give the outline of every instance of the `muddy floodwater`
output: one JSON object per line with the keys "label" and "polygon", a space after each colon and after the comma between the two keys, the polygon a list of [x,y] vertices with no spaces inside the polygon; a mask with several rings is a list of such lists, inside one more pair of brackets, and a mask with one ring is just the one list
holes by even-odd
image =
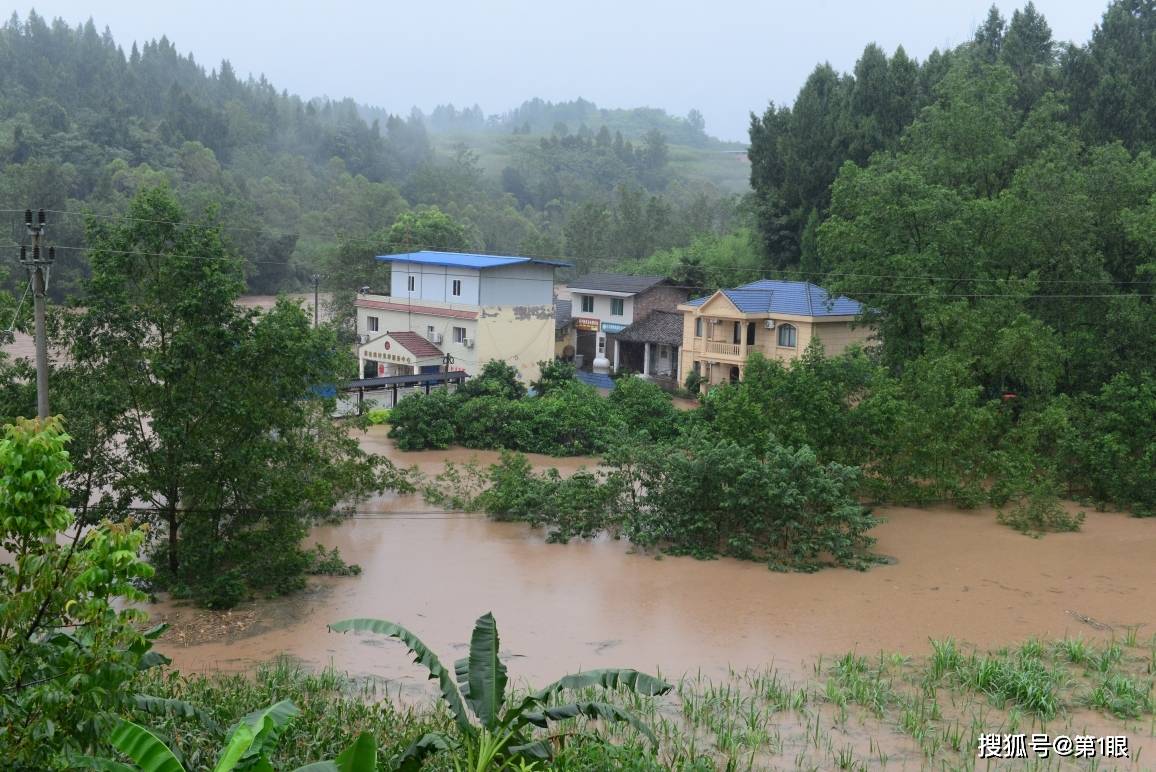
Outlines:
{"label": "muddy floodwater", "polygon": [[[364,568],[360,577],[315,579],[307,593],[237,611],[237,630],[191,646],[170,640],[159,647],[184,671],[243,670],[282,653],[313,667],[334,664],[346,672],[387,677],[400,689],[426,682],[397,643],[328,633],[325,623],[358,616],[390,619],[410,627],[447,660],[464,652],[474,618],[488,610],[495,613],[512,674],[537,683],[580,668],[631,666],[678,676],[684,673],[723,674],[728,667],[775,665],[788,672],[803,674],[819,654],[895,652],[927,654],[929,638],[951,637],[982,647],[995,647],[1032,637],[1103,636],[1138,625],[1141,638],[1156,632],[1156,521],[1089,511],[1082,532],[1031,539],[997,523],[991,510],[879,508],[878,550],[896,561],[864,572],[832,568],[812,575],[773,573],[761,564],[726,559],[707,561],[632,553],[629,543],[610,540],[548,545],[540,532],[519,523],[494,523],[475,515],[439,512],[416,496],[387,496],[364,503],[356,520],[315,529],[312,540],[339,548],[345,559]],[[496,453],[465,451],[406,453],[394,451],[380,426],[366,435],[364,446],[433,474],[446,460],[492,462]],[[536,458],[534,463],[570,471],[593,460]],[[164,603],[152,607],[159,617],[181,616],[182,611]]]}

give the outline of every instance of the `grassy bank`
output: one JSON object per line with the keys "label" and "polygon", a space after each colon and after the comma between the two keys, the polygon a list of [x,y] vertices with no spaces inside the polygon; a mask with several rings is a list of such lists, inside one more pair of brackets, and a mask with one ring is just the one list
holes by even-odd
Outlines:
{"label": "grassy bank", "polygon": [[[550,769],[597,770],[610,768],[706,770],[791,769],[986,769],[990,763],[976,756],[982,733],[1069,735],[1127,735],[1130,759],[1029,758],[1032,769],[1149,768],[1155,733],[1153,675],[1156,670],[1156,637],[1143,639],[1132,629],[1113,639],[1030,640],[1015,648],[980,653],[951,640],[932,641],[932,655],[916,659],[902,654],[846,655],[819,659],[805,679],[789,679],[773,668],[734,672],[719,680],[688,674],[667,697],[641,697],[620,692],[614,699],[643,718],[659,738],[655,749],[630,726],[579,720],[554,740],[559,752]],[[383,682],[348,678],[330,670],[313,675],[283,660],[260,668],[250,677],[144,673],[139,677],[138,690],[155,696],[179,698],[203,707],[211,725],[196,717],[154,717],[154,726],[175,740],[192,769],[210,769],[220,729],[248,711],[281,699],[291,699],[303,713],[284,735],[273,763],[279,769],[334,755],[360,731],[371,731],[387,758],[427,731],[452,731],[452,720],[442,707],[402,705]],[[424,769],[453,769],[460,759],[444,752],[429,758]],[[596,699],[600,692],[591,690],[577,699]]]}

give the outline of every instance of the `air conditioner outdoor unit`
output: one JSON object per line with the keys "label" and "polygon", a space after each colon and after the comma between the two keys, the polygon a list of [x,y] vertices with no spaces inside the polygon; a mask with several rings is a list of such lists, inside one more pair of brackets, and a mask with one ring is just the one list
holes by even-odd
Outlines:
{"label": "air conditioner outdoor unit", "polygon": [[432,343],[438,344],[442,343],[443,338],[442,334],[436,332],[431,335],[431,339],[430,339]]}
{"label": "air conditioner outdoor unit", "polygon": [[467,348],[474,348],[474,340],[470,338],[465,338],[463,341],[464,346]]}
{"label": "air conditioner outdoor unit", "polygon": [[771,319],[767,319],[764,323],[764,329],[771,330],[775,328],[775,321]]}
{"label": "air conditioner outdoor unit", "polygon": [[721,320],[716,318],[717,319],[711,319],[710,322],[713,325],[717,325],[721,323]]}
{"label": "air conditioner outdoor unit", "polygon": [[367,332],[366,334],[362,334],[358,335],[358,344],[364,344],[369,342],[370,336]]}

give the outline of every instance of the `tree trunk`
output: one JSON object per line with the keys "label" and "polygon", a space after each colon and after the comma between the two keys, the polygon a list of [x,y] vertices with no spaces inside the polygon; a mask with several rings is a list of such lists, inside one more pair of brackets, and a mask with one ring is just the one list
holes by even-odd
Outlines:
{"label": "tree trunk", "polygon": [[168,562],[171,575],[171,580],[175,583],[178,578],[179,563],[178,542],[178,531],[177,512],[175,506],[170,506],[168,513]]}

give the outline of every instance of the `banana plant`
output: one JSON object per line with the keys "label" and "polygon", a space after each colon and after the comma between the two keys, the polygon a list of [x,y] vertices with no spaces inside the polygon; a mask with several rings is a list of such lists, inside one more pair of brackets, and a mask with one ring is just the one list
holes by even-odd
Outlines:
{"label": "banana plant", "polygon": [[636,715],[615,705],[599,701],[580,701],[557,705],[554,698],[561,692],[597,686],[606,689],[628,689],[646,697],[667,694],[673,686],[658,678],[630,669],[603,669],[569,675],[512,703],[507,700],[507,669],[499,657],[499,637],[493,613],[487,613],[476,620],[467,656],[455,662],[452,674],[417,636],[398,624],[383,620],[359,618],[345,620],[328,625],[332,632],[371,633],[395,638],[405,644],[415,661],[429,671],[429,678],[438,682],[441,697],[449,709],[461,737],[460,744],[437,732],[422,736],[393,761],[393,768],[402,772],[417,770],[427,755],[454,747],[465,752],[468,768],[474,772],[521,767],[552,758],[552,747],[548,739],[535,739],[530,735],[534,727],[547,728],[554,722],[581,716],[630,724],[654,744],[658,743],[652,731]]}
{"label": "banana plant", "polygon": [[[246,715],[231,729],[212,772],[229,772],[244,770],[251,772],[274,772],[269,756],[285,727],[300,711],[289,701],[283,701]],[[149,728],[122,719],[109,737],[110,744],[135,763],[135,767],[113,760],[89,758],[84,760],[90,767],[108,772],[187,772],[180,756]],[[299,768],[293,772],[377,772],[377,745],[371,733],[361,733],[353,744],[334,760],[316,762]]]}

